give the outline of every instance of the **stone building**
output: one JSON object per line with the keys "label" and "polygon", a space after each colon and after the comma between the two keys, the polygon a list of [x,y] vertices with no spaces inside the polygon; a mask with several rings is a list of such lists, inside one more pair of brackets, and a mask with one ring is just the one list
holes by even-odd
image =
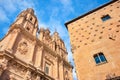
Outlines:
{"label": "stone building", "polygon": [[120,58],[120,0],[111,0],[111,1],[89,12],[74,19],[66,23],[65,24],[69,32],[71,45],[72,47],[72,51],[76,69],[77,76],[79,80],[120,80]]}
{"label": "stone building", "polygon": [[[72,80],[72,67],[68,61],[67,58],[68,53],[67,52],[64,43],[57,32],[53,32],[55,33],[52,35],[50,35],[50,31],[47,29],[41,28],[39,31],[38,27],[38,23],[37,18],[34,14],[34,13],[33,9],[29,8],[20,13],[15,21],[10,27],[9,31],[8,32],[5,36],[0,42],[0,80]],[[36,34],[39,32],[39,35]]]}

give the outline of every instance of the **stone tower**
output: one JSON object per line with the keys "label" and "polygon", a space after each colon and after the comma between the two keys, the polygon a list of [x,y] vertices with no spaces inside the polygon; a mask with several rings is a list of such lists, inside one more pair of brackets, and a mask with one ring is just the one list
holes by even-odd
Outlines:
{"label": "stone tower", "polygon": [[[8,32],[5,36],[0,42],[0,80],[72,80],[72,66],[68,63],[67,56],[68,53],[67,52],[64,43],[59,36],[60,35],[56,32],[52,35],[50,35],[50,33],[49,29],[46,29],[42,28],[39,30],[38,27],[38,22],[37,18],[34,13],[34,10],[30,8],[28,8],[20,13],[15,21],[10,27],[9,31]],[[39,32],[39,36],[37,38],[37,33]]]}
{"label": "stone tower", "polygon": [[120,16],[119,11],[120,13],[120,0],[111,0],[111,1],[89,12],[74,19],[70,21],[65,24],[69,32],[72,49],[76,70],[77,76],[79,80],[120,80],[120,61],[119,63],[120,55]]}

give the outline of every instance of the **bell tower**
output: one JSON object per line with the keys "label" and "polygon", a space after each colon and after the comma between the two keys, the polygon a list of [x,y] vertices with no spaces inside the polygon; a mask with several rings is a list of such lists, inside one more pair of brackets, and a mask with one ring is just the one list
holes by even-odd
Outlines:
{"label": "bell tower", "polygon": [[19,40],[17,39],[21,39],[21,37],[24,33],[27,37],[29,35],[30,37],[30,34],[33,39],[33,37],[36,38],[37,36],[36,37],[38,30],[38,22],[37,18],[34,13],[34,10],[31,8],[27,8],[27,9],[23,11],[18,15],[16,20],[15,20],[13,24],[12,23],[8,32],[4,38],[5,39],[1,42],[4,43],[4,44],[5,45],[1,44],[3,46],[2,49],[6,49],[11,53],[13,53],[14,49],[13,51],[14,48],[14,46]]}
{"label": "bell tower", "polygon": [[25,29],[27,31],[35,36],[36,36],[36,34],[38,30],[38,21],[35,15],[34,14],[34,10],[31,8],[27,8],[27,9],[23,11],[18,15],[16,20],[12,25],[18,24],[16,25],[21,25],[21,27]]}

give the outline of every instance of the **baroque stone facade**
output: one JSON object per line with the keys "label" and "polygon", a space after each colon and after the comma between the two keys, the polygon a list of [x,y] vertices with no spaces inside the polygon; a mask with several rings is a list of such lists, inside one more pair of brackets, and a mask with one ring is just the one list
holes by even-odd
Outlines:
{"label": "baroque stone facade", "polygon": [[[0,42],[0,80],[72,80],[72,67],[68,61],[67,58],[68,53],[67,52],[64,43],[57,32],[53,32],[55,33],[52,35],[50,35],[50,31],[47,29],[41,28],[39,31],[38,26],[38,22],[33,10],[34,9],[28,8],[20,13],[17,18],[15,22],[11,25],[9,30],[7,34],[5,36]],[[39,32],[39,36],[38,37],[37,32]]]}
{"label": "baroque stone facade", "polygon": [[120,61],[119,63],[120,57],[120,12],[120,0],[111,0],[111,1],[87,13],[72,20],[66,23],[65,24],[69,32],[71,45],[72,47],[72,51],[74,59],[76,70],[77,76],[79,80],[120,80]]}

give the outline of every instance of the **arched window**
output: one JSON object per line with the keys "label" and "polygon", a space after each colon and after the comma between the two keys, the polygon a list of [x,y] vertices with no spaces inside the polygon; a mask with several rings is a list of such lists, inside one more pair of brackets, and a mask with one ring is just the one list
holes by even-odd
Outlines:
{"label": "arched window", "polygon": [[96,63],[97,64],[105,62],[107,62],[107,61],[103,53],[101,52],[97,54],[96,54],[93,56]]}

